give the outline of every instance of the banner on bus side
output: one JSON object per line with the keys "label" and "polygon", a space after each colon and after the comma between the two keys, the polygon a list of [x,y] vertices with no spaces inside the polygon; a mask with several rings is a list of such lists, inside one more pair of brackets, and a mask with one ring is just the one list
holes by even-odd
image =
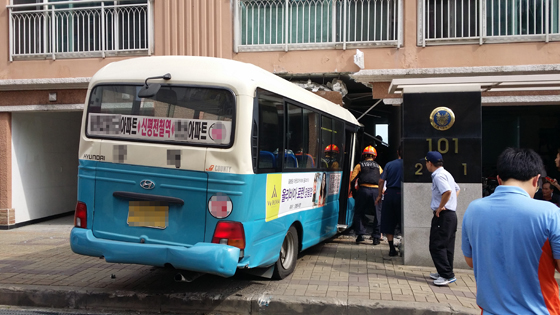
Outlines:
{"label": "banner on bus side", "polygon": [[342,172],[315,172],[313,173],[268,174],[266,188],[266,222],[270,221],[289,214],[314,208],[321,207],[326,203],[327,196],[339,194]]}
{"label": "banner on bus side", "polygon": [[88,135],[109,136],[127,139],[140,139],[166,141],[173,141],[191,143],[220,145],[229,143],[231,131],[231,121],[208,120],[198,119],[186,119],[142,116],[131,115],[105,114],[90,113],[88,123]]}

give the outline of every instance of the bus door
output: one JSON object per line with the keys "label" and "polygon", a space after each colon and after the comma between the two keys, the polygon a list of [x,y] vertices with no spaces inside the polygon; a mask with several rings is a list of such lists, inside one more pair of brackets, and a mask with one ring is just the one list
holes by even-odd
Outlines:
{"label": "bus door", "polygon": [[342,169],[343,173],[342,176],[339,203],[339,216],[338,223],[339,227],[344,228],[351,226],[353,215],[353,200],[349,200],[349,183],[353,167],[352,162],[354,154],[353,153],[354,143],[355,127],[349,126],[347,124],[345,132],[344,152]]}

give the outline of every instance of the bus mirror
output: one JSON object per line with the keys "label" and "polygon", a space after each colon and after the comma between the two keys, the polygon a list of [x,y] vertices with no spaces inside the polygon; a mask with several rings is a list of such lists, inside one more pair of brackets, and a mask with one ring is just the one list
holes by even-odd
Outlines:
{"label": "bus mirror", "polygon": [[157,83],[151,83],[153,84],[144,85],[140,90],[138,93],[138,97],[141,98],[151,98],[155,96],[161,87],[161,84]]}

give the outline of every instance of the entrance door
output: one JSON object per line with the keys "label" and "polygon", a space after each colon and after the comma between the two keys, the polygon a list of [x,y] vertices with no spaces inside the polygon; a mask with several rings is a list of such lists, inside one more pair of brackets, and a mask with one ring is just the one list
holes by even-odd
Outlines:
{"label": "entrance door", "polygon": [[352,163],[353,163],[354,152],[352,151],[354,147],[354,140],[355,130],[353,127],[347,126],[345,132],[345,144],[343,150],[344,152],[342,170],[343,170],[339,201],[339,215],[338,224],[344,226],[351,226],[354,208],[353,205],[353,199],[349,202],[349,186],[350,178],[353,167]]}

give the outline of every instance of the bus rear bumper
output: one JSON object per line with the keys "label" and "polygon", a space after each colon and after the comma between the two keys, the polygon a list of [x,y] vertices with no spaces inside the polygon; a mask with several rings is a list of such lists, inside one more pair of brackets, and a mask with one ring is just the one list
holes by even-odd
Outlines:
{"label": "bus rear bumper", "polygon": [[78,254],[97,257],[104,257],[107,262],[120,263],[139,264],[162,267],[167,264],[171,264],[174,268],[217,275],[224,277],[230,277],[235,274],[239,260],[240,249],[232,246],[210,243],[197,243],[190,247],[133,243],[96,238],[90,229],[73,228],[70,237],[71,250]]}

